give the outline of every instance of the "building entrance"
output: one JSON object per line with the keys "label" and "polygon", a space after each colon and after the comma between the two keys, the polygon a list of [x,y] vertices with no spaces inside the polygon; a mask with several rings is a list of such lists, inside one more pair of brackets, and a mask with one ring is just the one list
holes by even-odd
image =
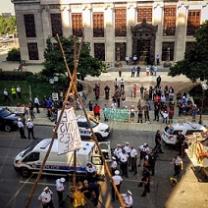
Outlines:
{"label": "building entrance", "polygon": [[137,55],[138,59],[138,62],[141,64],[154,64],[155,56],[155,42],[157,27],[150,24],[146,23],[145,19],[142,23],[137,25],[133,27],[132,28],[133,47],[132,48],[132,56]]}

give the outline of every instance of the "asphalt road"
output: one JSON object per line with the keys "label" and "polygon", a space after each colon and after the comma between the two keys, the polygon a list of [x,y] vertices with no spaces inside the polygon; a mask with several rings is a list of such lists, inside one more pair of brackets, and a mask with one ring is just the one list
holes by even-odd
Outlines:
{"label": "asphalt road", "polygon": [[[13,167],[13,160],[17,153],[18,153],[32,141],[25,139],[20,139],[18,132],[6,133],[0,131],[0,208],[20,208],[24,207],[26,199],[34,181],[35,177],[30,178],[26,180],[16,173]],[[177,152],[171,148],[164,147],[164,154],[161,154],[156,164],[156,175],[152,177],[151,186],[151,193],[144,198],[141,197],[142,189],[137,187],[137,182],[141,177],[141,168],[138,169],[138,175],[134,176],[130,173],[128,178],[124,178],[124,181],[121,187],[121,192],[125,192],[128,189],[132,191],[134,200],[134,207],[139,208],[163,208],[170,196],[173,189],[170,185],[169,178],[173,173],[173,166],[170,162]],[[114,127],[113,133],[110,139],[113,148],[118,143],[124,143],[125,141],[129,141],[131,145],[137,146],[147,142],[150,146],[154,147],[154,132],[143,131],[136,125],[131,125],[111,123],[110,125]],[[48,184],[54,193],[54,201],[57,208],[57,198],[54,185],[56,178],[52,177],[44,176],[41,180],[35,193],[32,203],[32,208],[36,208],[41,207],[40,203],[37,199],[43,188]],[[107,191],[111,188],[103,182],[102,187],[102,197],[105,201],[102,207],[108,208],[112,207],[117,208],[120,206],[116,203],[110,205],[111,203],[110,193]],[[42,138],[50,137],[51,133],[51,128],[47,127],[36,127],[35,132],[35,137]],[[68,180],[65,186],[69,186]]]}

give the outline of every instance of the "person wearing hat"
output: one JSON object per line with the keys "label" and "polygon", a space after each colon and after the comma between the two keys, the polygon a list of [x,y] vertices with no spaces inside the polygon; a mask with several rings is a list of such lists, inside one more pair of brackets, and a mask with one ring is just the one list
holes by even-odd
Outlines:
{"label": "person wearing hat", "polygon": [[[125,151],[127,155],[128,153],[128,156],[130,156],[131,148],[129,144],[129,142],[125,142],[125,144],[123,148]],[[130,167],[130,157],[128,157],[128,164]]]}
{"label": "person wearing hat", "polygon": [[143,143],[145,144],[139,146],[140,156],[139,165],[138,166],[140,167],[143,160],[144,160],[147,153],[148,152],[150,152],[150,149],[147,143]]}
{"label": "person wearing hat", "polygon": [[124,148],[120,154],[119,161],[120,159],[120,167],[122,172],[122,176],[128,177],[128,161],[129,155],[125,152]]}
{"label": "person wearing hat", "polygon": [[[114,184],[117,188],[120,193],[120,187],[123,180],[121,176],[120,177],[120,172],[121,171],[117,170],[116,169],[115,174],[116,175],[112,176],[112,183],[114,183]],[[112,200],[115,201],[115,191],[113,185],[112,186]]]}
{"label": "person wearing hat", "polygon": [[125,194],[122,194],[125,205],[125,208],[132,208],[133,206],[133,200],[132,193],[129,189]]}
{"label": "person wearing hat", "polygon": [[59,178],[61,179],[57,179],[56,182],[56,189],[58,197],[59,207],[63,202],[63,194],[65,189],[64,185],[65,181],[65,178]]}
{"label": "person wearing hat", "polygon": [[19,129],[20,135],[21,138],[24,139],[26,138],[24,129],[24,125],[21,118],[18,118],[18,120],[17,125]]}
{"label": "person wearing hat", "polygon": [[137,173],[137,156],[138,154],[136,148],[135,149],[132,145],[130,153],[130,156],[131,160],[130,158],[131,166],[131,171],[134,172],[134,175],[138,174]]}
{"label": "person wearing hat", "polygon": [[38,198],[38,200],[40,200],[42,204],[42,207],[45,208],[54,208],[54,207],[52,199],[53,192],[48,188],[50,187],[45,187],[43,191]]}
{"label": "person wearing hat", "polygon": [[87,176],[88,181],[93,181],[96,175],[97,171],[96,167],[90,162],[88,162],[86,166]]}
{"label": "person wearing hat", "polygon": [[117,144],[116,148],[114,150],[113,154],[116,158],[117,161],[119,161],[119,158],[122,151],[121,145],[119,144]]}
{"label": "person wearing hat", "polygon": [[32,138],[30,137],[31,135],[33,139],[35,139],[34,134],[34,125],[32,121],[30,120],[32,119],[28,119],[26,124],[28,132],[28,139]]}
{"label": "person wearing hat", "polygon": [[114,175],[115,171],[117,170],[118,164],[116,160],[116,157],[113,156],[112,159],[111,166],[110,164],[111,170],[112,175]]}

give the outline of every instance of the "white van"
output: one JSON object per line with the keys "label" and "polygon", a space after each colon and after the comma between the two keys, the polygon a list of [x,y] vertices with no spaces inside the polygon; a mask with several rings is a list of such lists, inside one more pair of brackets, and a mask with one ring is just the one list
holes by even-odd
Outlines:
{"label": "white van", "polygon": [[194,123],[188,122],[186,123],[180,123],[172,124],[171,127],[169,127],[167,126],[164,130],[162,134],[162,139],[166,144],[170,144],[173,145],[177,144],[177,136],[180,131],[184,136],[188,136],[193,134],[194,133],[198,132],[205,133],[207,130],[204,126],[197,123]]}
{"label": "white van", "polygon": [[[32,173],[37,173],[39,170],[48,148],[52,138],[48,138],[40,141],[39,142],[35,141],[32,143],[17,155],[14,160],[14,169],[21,173],[22,176],[27,177]],[[104,167],[102,159],[96,146],[94,142],[88,141],[82,141],[82,148],[76,151],[76,173],[79,175],[86,175],[87,171],[86,170],[86,165],[89,161],[96,166],[97,170],[97,174],[100,176],[104,176]],[[69,152],[65,154],[58,155],[58,141],[59,140],[55,139],[50,153],[44,168],[44,172],[53,175],[54,173],[57,174],[68,175],[72,174],[75,170],[73,166],[74,159],[74,152]],[[111,154],[110,141],[106,142],[100,142],[99,144],[103,153],[107,162],[111,160]]]}

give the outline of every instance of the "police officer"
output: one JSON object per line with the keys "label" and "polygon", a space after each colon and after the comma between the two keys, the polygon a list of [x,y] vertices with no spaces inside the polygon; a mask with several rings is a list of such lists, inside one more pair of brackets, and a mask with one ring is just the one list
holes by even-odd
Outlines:
{"label": "police officer", "polygon": [[137,154],[138,156],[137,150],[133,147],[131,147],[130,157],[131,159],[130,158],[131,164],[131,171],[135,173],[134,174],[135,176],[137,173]]}
{"label": "police officer", "polygon": [[141,166],[142,159],[143,160],[144,160],[146,155],[147,155],[148,152],[150,152],[150,149],[147,143],[143,143],[145,144],[139,146],[140,155],[140,159],[138,167],[139,166]]}
{"label": "police officer", "polygon": [[54,208],[54,207],[52,199],[53,192],[48,188],[50,187],[45,187],[43,191],[38,198],[38,200],[40,200],[42,204],[42,207],[45,208]]}
{"label": "police officer", "polygon": [[20,135],[21,138],[24,139],[26,138],[24,130],[24,125],[21,119],[22,118],[18,118],[18,120],[17,124],[19,129]]}
{"label": "police officer", "polygon": [[26,124],[28,132],[28,138],[29,140],[31,135],[33,139],[35,139],[34,134],[34,125],[32,121],[30,120],[32,119],[28,119]]}
{"label": "police officer", "polygon": [[125,194],[122,194],[124,200],[125,206],[125,208],[132,208],[133,206],[133,200],[132,193],[129,189]]}
{"label": "police officer", "polygon": [[122,150],[121,154],[120,152],[120,159],[119,157],[120,161],[120,167],[122,172],[122,176],[128,177],[128,157],[129,157],[127,153],[126,154],[125,150]]}
{"label": "police officer", "polygon": [[117,161],[119,161],[120,155],[122,153],[122,149],[120,144],[117,144],[117,147],[115,148],[113,153],[116,158]]}
{"label": "police officer", "polygon": [[[114,183],[120,193],[120,187],[123,180],[121,176],[120,177],[120,172],[121,171],[117,170],[116,169],[115,174],[116,175],[112,176],[112,182]],[[113,185],[112,186],[112,200],[115,201],[115,191]]]}
{"label": "police officer", "polygon": [[118,164],[115,157],[113,155],[112,159],[111,166],[110,164],[112,174],[113,176],[118,167]]}
{"label": "police officer", "polygon": [[65,189],[64,186],[65,178],[59,178],[61,179],[57,179],[56,182],[56,189],[58,197],[58,198],[59,205],[60,207],[63,202],[63,194]]}
{"label": "police officer", "polygon": [[86,166],[87,175],[88,181],[93,181],[96,175],[97,170],[95,166],[90,162],[88,162]]}
{"label": "police officer", "polygon": [[124,149],[126,154],[128,154],[129,158],[128,156],[128,164],[130,167],[130,156],[131,148],[129,144],[129,142],[126,142],[123,148]]}

